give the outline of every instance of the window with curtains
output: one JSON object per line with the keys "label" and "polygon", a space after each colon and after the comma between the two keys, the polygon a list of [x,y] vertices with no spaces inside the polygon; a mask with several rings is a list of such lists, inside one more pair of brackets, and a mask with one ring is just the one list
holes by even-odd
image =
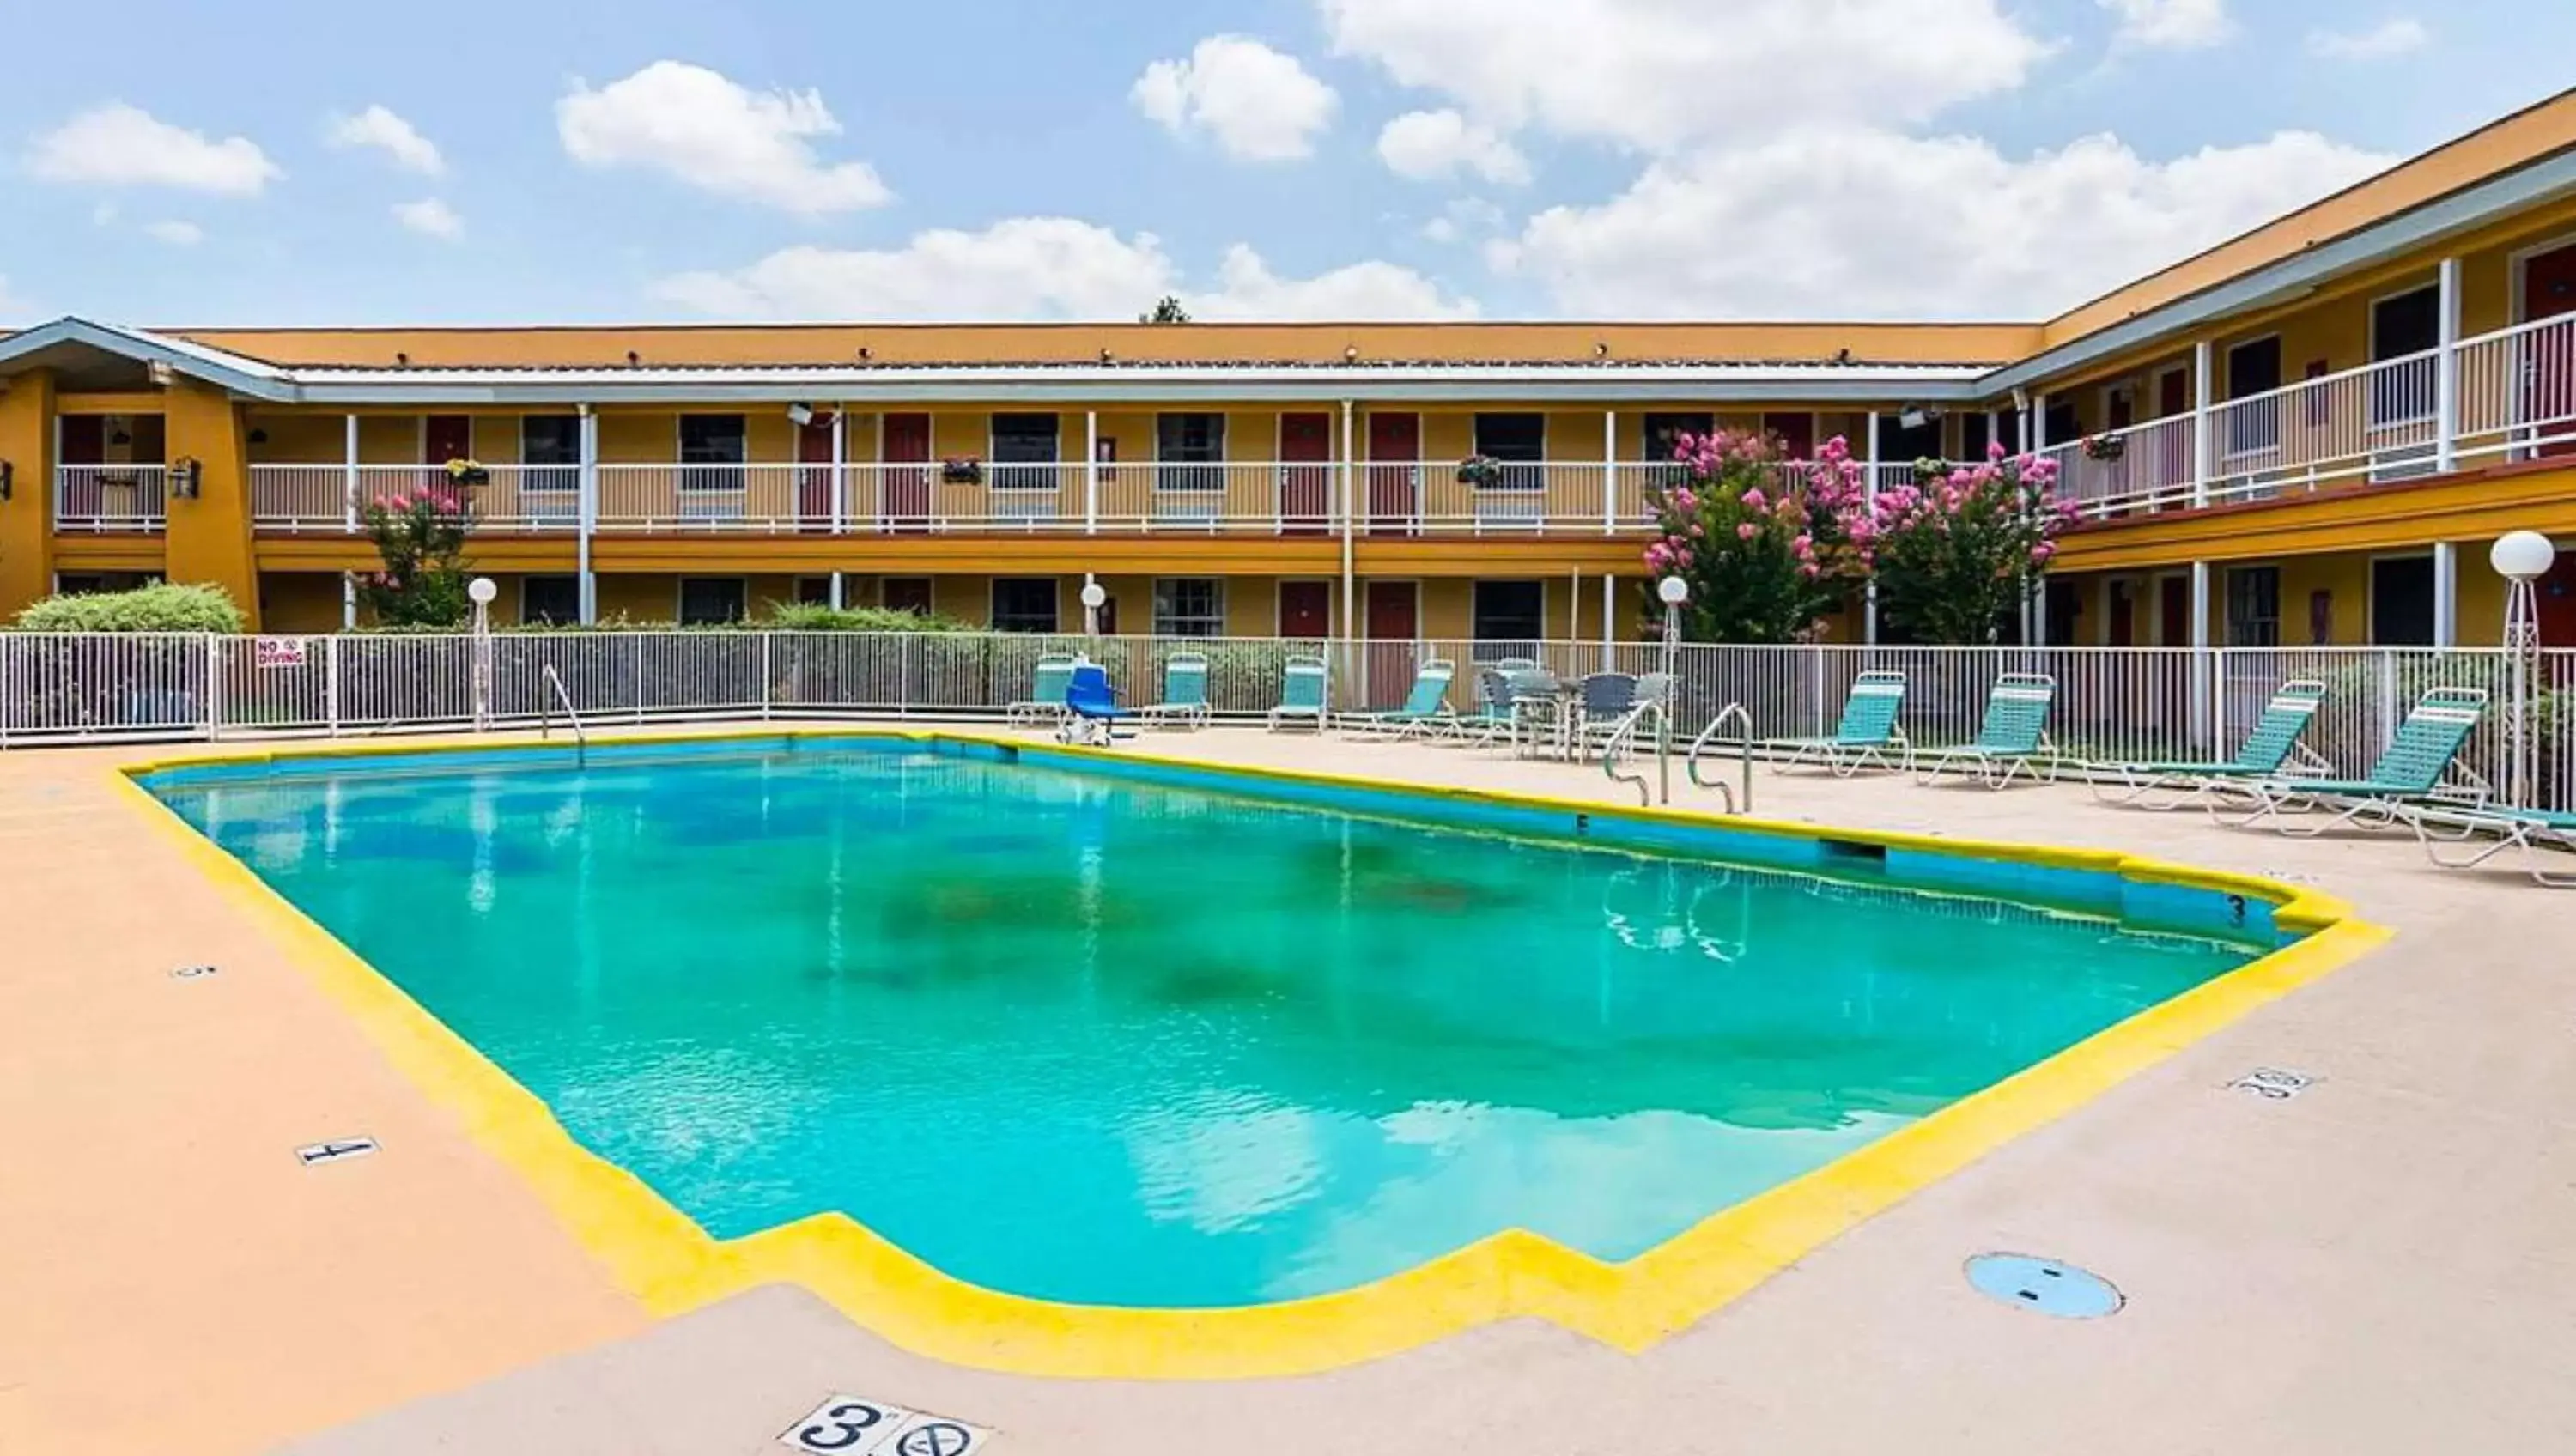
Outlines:
{"label": "window with curtains", "polygon": [[685,491],[721,492],[742,490],[746,484],[741,466],[747,461],[747,435],[745,417],[740,414],[686,414],[679,418],[680,488]]}
{"label": "window with curtains", "polygon": [[2225,630],[2228,646],[2264,648],[2280,646],[2280,575],[2278,567],[2262,566],[2229,568],[2225,580]]}
{"label": "window with curtains", "polygon": [[1056,467],[1060,459],[1060,417],[1053,413],[996,413],[991,419],[991,466],[987,474],[990,487],[997,490],[1054,490],[1058,484]]}
{"label": "window with curtains", "polygon": [[1223,635],[1225,626],[1224,582],[1217,578],[1165,578],[1155,581],[1153,631],[1157,636],[1214,637]]}
{"label": "window with curtains", "polygon": [[1224,487],[1225,415],[1217,412],[1171,412],[1158,415],[1156,430],[1156,489],[1167,491],[1221,491]]}
{"label": "window with curtains", "polygon": [[581,420],[577,415],[530,415],[520,420],[520,446],[521,484],[522,490],[576,492],[579,486]]}

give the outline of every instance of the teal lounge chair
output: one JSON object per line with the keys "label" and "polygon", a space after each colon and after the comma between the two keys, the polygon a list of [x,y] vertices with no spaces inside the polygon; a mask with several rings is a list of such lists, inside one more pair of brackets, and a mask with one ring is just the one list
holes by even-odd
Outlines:
{"label": "teal lounge chair", "polygon": [[1077,661],[1073,654],[1050,653],[1041,656],[1034,665],[1030,697],[1006,705],[1005,725],[1021,727],[1052,727],[1060,725],[1067,715],[1066,698]]}
{"label": "teal lounge chair", "polygon": [[1209,660],[1205,654],[1196,652],[1175,652],[1165,662],[1162,701],[1140,708],[1137,715],[1145,724],[1194,728],[1205,727],[1210,720],[1211,710],[1208,698]]}
{"label": "teal lounge chair", "polygon": [[1404,705],[1392,711],[1342,714],[1340,722],[1344,731],[1370,733],[1394,737],[1438,737],[1461,730],[1461,721],[1446,704],[1446,695],[1455,673],[1455,663],[1434,658],[1419,665]]}
{"label": "teal lounge chair", "polygon": [[1972,742],[1935,751],[1918,773],[1918,783],[1936,784],[1945,772],[1955,772],[1996,789],[2004,788],[2018,774],[2027,773],[2035,780],[2055,781],[2055,749],[2045,729],[2055,690],[2054,678],[2038,674],[2003,674],[1989,693],[1978,735]]}
{"label": "teal lounge chair", "polygon": [[[2391,744],[2363,778],[2347,780],[2320,778],[2271,778],[2214,785],[2208,798],[2212,816],[2219,819],[2222,801],[2240,794],[2253,801],[2253,810],[2234,822],[2241,827],[2269,823],[2281,832],[2311,837],[2343,824],[2391,825],[2413,807],[2446,800],[2454,807],[2482,808],[2490,794],[2486,783],[2457,762],[2489,696],[2482,689],[2445,687],[2428,690],[2401,724]],[[2283,813],[2329,808],[2336,812],[2314,825],[2281,822]]]}
{"label": "teal lounge chair", "polygon": [[1322,656],[1289,656],[1284,665],[1280,701],[1267,713],[1267,725],[1275,732],[1288,723],[1302,720],[1310,722],[1319,733],[1328,721],[1328,667]]}
{"label": "teal lounge chair", "polygon": [[[2473,869],[2509,849],[2520,850],[2523,868],[2537,884],[2559,888],[2576,888],[2576,813],[2520,808],[2493,807],[2474,809],[2436,809],[2408,811],[2405,815],[2432,862],[2445,869]],[[2472,841],[2479,835],[2492,835],[2495,841],[2461,855],[2447,855],[2438,844]],[[2542,868],[2543,857],[2558,853],[2561,873]],[[2459,832],[2455,834],[2435,834],[2435,823]]]}
{"label": "teal lounge chair", "polygon": [[1859,673],[1849,691],[1834,734],[1829,737],[1764,740],[1756,746],[1770,753],[1786,752],[1788,756],[1776,766],[1785,771],[1812,762],[1843,778],[1871,765],[1892,771],[1912,768],[1912,749],[1898,722],[1908,683],[1902,672],[1875,669]]}
{"label": "teal lounge chair", "polygon": [[2152,762],[2089,765],[2091,786],[2097,800],[2163,811],[2206,799],[2214,783],[2279,778],[2296,754],[2316,773],[2326,772],[2330,765],[2300,746],[2300,740],[2324,702],[2326,688],[2322,680],[2302,679],[2281,683],[2233,759],[2223,762]]}

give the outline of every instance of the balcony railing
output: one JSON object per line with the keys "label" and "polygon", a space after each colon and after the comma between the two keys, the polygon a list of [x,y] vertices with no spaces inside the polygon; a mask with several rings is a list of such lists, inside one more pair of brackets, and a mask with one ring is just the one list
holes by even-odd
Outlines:
{"label": "balcony railing", "polygon": [[579,524],[581,470],[578,465],[491,466],[485,483],[469,486],[457,484],[440,466],[306,464],[254,464],[249,472],[254,522],[260,529],[296,533],[338,533],[357,528],[369,503],[399,501],[424,490],[467,499],[479,525],[487,529],[572,530]]}
{"label": "balcony railing", "polygon": [[166,466],[155,464],[62,465],[55,468],[54,525],[58,530],[80,532],[150,532],[164,530],[166,515]]}

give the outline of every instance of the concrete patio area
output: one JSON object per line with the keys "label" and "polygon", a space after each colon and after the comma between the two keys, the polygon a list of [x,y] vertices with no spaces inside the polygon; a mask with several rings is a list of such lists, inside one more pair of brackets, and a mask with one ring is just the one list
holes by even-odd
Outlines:
{"label": "concrete patio area", "polygon": [[[109,782],[118,764],[171,755],[167,748],[83,748],[0,754],[0,860],[8,874],[0,1017],[0,1452],[754,1453],[834,1394],[864,1395],[996,1429],[996,1453],[1081,1453],[1814,1453],[2540,1452],[2576,1448],[2576,1122],[2576,900],[2513,875],[2437,873],[2404,834],[2297,841],[2094,804],[2080,786],[1991,791],[1757,772],[1761,818],[2124,850],[2320,885],[2397,934],[2390,944],[2218,1033],[1873,1219],[1691,1329],[1633,1358],[1538,1321],[1496,1325],[1371,1364],[1305,1378],[1223,1383],[1055,1382],[946,1366],[897,1350],[798,1289],[776,1286],[657,1323],[519,1181],[399,1074],[286,954]],[[1156,755],[1635,803],[1635,792],[1589,769],[1468,750],[1222,730],[1145,737]],[[2129,1304],[2107,1320],[2055,1321],[1974,1294],[1960,1265],[1988,1249],[2062,1257],[2115,1280]],[[2254,1067],[2290,1068],[2319,1079],[2294,1100],[2262,1099],[2226,1085]],[[363,1132],[381,1153],[308,1170],[294,1148]]]}

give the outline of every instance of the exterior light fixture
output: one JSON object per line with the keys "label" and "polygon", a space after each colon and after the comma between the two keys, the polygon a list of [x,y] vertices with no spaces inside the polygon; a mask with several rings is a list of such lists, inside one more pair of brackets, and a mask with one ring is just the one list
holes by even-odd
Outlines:
{"label": "exterior light fixture", "polygon": [[146,363],[147,376],[151,384],[157,388],[168,388],[174,377],[170,365],[164,360],[151,360]]}
{"label": "exterior light fixture", "polygon": [[1356,344],[1348,344],[1343,352],[1344,362],[1357,362],[1360,356],[1360,350]]}
{"label": "exterior light fixture", "polygon": [[2532,687],[2538,675],[2540,638],[2536,581],[2551,569],[2557,552],[2549,537],[2525,529],[2505,534],[2490,547],[2490,564],[2508,583],[2502,642],[2509,664],[2509,692],[2506,708],[2508,746],[2507,803],[2528,804],[2539,779],[2538,738],[2533,720]]}
{"label": "exterior light fixture", "polygon": [[11,500],[13,493],[13,463],[6,460],[0,460],[0,501]]}
{"label": "exterior light fixture", "polygon": [[787,418],[795,425],[801,428],[810,424],[814,418],[814,411],[806,403],[798,402],[789,404],[786,411]]}

